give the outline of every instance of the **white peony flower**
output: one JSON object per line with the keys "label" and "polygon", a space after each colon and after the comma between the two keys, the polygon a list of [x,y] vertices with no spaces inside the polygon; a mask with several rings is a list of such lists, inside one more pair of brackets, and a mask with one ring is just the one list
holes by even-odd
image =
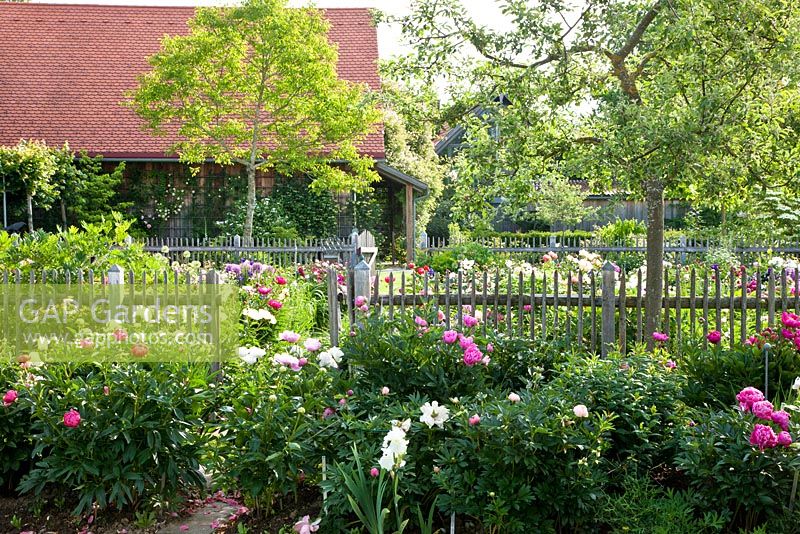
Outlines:
{"label": "white peony flower", "polygon": [[319,366],[323,368],[328,368],[326,367],[334,368],[338,368],[338,362],[331,353],[330,351],[323,351],[318,355],[319,361]]}
{"label": "white peony flower", "polygon": [[436,400],[432,402],[427,402],[421,406],[422,415],[420,418],[420,422],[427,424],[429,428],[436,426],[443,428],[443,424],[449,419],[449,410],[444,406],[440,406]]}
{"label": "white peony flower", "polygon": [[792,389],[795,390],[800,390],[800,377],[796,377],[792,386]]}
{"label": "white peony flower", "polygon": [[258,347],[240,347],[238,350],[238,354],[241,359],[246,363],[251,364],[255,364],[258,360],[266,354],[265,350]]}

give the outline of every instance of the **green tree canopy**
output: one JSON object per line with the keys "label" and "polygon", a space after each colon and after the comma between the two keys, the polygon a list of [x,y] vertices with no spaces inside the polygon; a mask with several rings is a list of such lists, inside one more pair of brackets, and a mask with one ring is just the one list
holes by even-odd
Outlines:
{"label": "green tree canopy", "polygon": [[[239,163],[246,168],[248,176],[248,199],[244,236],[247,241],[252,235],[256,171],[274,170],[283,175],[305,174],[313,177],[312,185],[315,189],[362,190],[379,177],[372,169],[372,159],[358,154],[357,145],[380,119],[380,113],[365,87],[339,79],[336,70],[337,50],[328,40],[328,23],[319,10],[286,8],[283,0],[246,0],[241,6],[224,8],[201,8],[189,23],[190,32],[187,36],[165,37],[160,51],[149,59],[153,70],[140,77],[140,87],[131,94],[131,104],[153,132],[162,133],[175,129],[180,139],[174,147],[183,161],[197,164],[210,157],[223,164]],[[345,161],[348,168],[330,164]]]}
{"label": "green tree canopy", "polygon": [[493,111],[491,126],[499,128],[499,135],[487,135],[487,121],[470,121],[464,156],[473,167],[460,175],[473,193],[461,201],[464,212],[478,218],[487,210],[487,199],[501,189],[508,197],[530,190],[530,181],[548,172],[589,179],[597,188],[618,190],[645,198],[648,205],[647,304],[647,334],[658,329],[663,281],[663,201],[665,192],[712,205],[732,206],[759,182],[773,184],[795,174],[796,137],[783,114],[796,99],[800,5],[792,0],[589,0],[580,4],[554,0],[497,2],[511,24],[511,30],[497,32],[471,19],[458,0],[417,0],[413,14],[401,20],[403,32],[414,51],[393,66],[398,75],[448,80],[456,107],[463,110],[478,102],[485,104],[502,93],[512,105]]}
{"label": "green tree canopy", "polygon": [[29,141],[23,140],[18,144],[12,147],[0,146],[0,175],[3,179],[7,187],[21,191],[26,199],[29,232],[34,230],[33,219],[33,209],[34,203],[41,207],[49,207],[57,196],[57,189],[52,179],[57,169],[57,163],[55,154],[43,141]]}

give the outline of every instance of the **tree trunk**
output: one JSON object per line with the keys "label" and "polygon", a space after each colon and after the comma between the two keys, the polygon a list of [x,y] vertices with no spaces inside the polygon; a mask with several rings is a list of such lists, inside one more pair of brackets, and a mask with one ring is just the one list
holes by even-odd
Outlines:
{"label": "tree trunk", "polygon": [[645,332],[648,349],[652,350],[654,346],[653,333],[659,330],[662,307],[664,234],[664,184],[662,179],[653,179],[646,182],[646,200],[648,216],[647,233],[646,274]]}
{"label": "tree trunk", "polygon": [[28,222],[28,231],[32,233],[34,229],[33,224],[33,215],[32,198],[32,194],[27,194],[27,200]]}
{"label": "tree trunk", "polygon": [[243,232],[243,244],[246,246],[252,246],[253,225],[255,202],[255,186],[256,170],[254,165],[248,163],[247,168],[247,198],[246,215]]}
{"label": "tree trunk", "polygon": [[60,201],[61,214],[63,229],[66,229],[68,225],[67,224],[66,207],[65,202],[63,196],[63,192]]}

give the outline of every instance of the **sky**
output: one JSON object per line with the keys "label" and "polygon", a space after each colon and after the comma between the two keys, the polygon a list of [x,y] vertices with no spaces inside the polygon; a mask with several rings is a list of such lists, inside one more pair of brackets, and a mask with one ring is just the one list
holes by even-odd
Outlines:
{"label": "sky", "polygon": [[[87,4],[130,5],[152,5],[209,6],[230,4],[231,2],[223,0],[31,0],[36,3]],[[358,7],[377,8],[391,14],[400,15],[410,12],[411,0],[317,0],[313,3],[318,7],[324,8],[333,7]],[[476,20],[494,28],[501,28],[505,26],[502,15],[491,0],[462,0],[462,3]],[[404,49],[400,41],[400,34],[398,29],[382,25],[378,31],[380,57],[386,59],[403,53]],[[287,0],[290,6],[308,5],[308,0]]]}

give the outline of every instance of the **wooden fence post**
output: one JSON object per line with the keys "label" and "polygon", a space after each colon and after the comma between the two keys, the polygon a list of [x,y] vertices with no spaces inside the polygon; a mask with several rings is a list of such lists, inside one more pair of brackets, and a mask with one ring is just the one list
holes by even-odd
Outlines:
{"label": "wooden fence post", "polygon": [[220,305],[221,304],[218,298],[219,294],[220,275],[216,270],[212,269],[207,272],[205,278],[206,290],[206,296],[210,295],[214,302],[214,306],[212,307],[215,311],[210,327],[211,331],[210,333],[213,337],[216,343],[216,354],[215,359],[211,362],[210,373],[213,377],[215,381],[219,382],[222,378],[220,373],[222,357],[221,350],[221,344]]}
{"label": "wooden fence post", "polygon": [[362,259],[354,268],[354,291],[353,298],[361,296],[365,298],[367,303],[372,302],[370,298],[371,288],[371,269],[364,259]]}
{"label": "wooden fence post", "polygon": [[327,288],[329,324],[329,330],[331,346],[339,346],[340,314],[340,309],[338,299],[338,282],[336,269],[332,268],[328,268],[327,275]]}
{"label": "wooden fence post", "polygon": [[615,271],[614,266],[607,260],[602,269],[602,311],[601,315],[602,319],[601,334],[601,357],[607,357],[609,349],[613,350],[615,343]]}

